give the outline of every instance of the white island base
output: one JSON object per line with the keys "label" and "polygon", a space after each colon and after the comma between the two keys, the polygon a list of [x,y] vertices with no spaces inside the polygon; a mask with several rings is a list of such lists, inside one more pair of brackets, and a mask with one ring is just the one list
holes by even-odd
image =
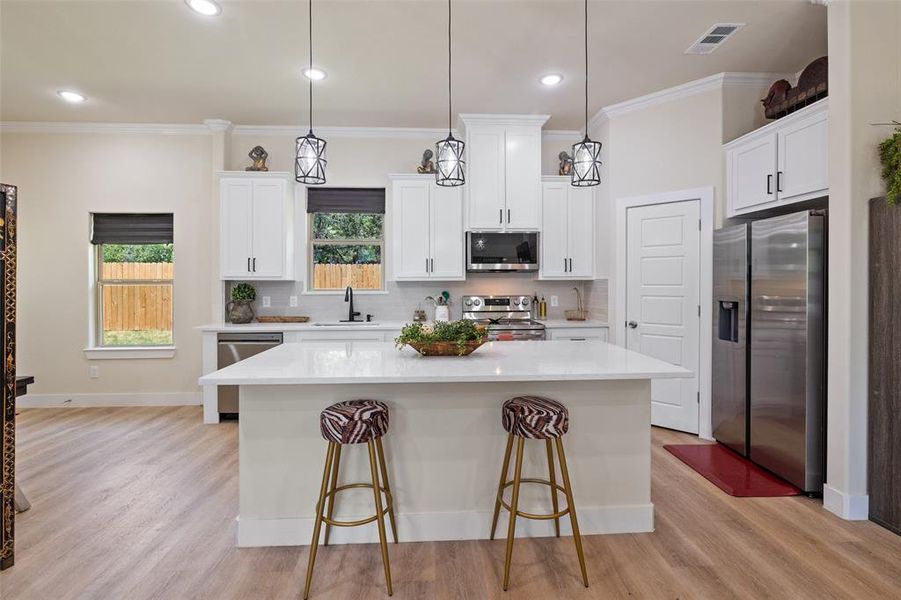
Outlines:
{"label": "white island base", "polygon": [[[650,499],[650,453],[651,379],[692,376],[685,369],[599,341],[490,342],[468,357],[421,357],[409,348],[399,351],[390,343],[285,344],[200,378],[201,385],[240,385],[238,546],[309,545],[327,448],[319,430],[319,412],[332,403],[352,399],[377,399],[389,407],[389,430],[383,439],[400,541],[487,539],[507,436],[501,425],[501,405],[515,395],[543,395],[562,402],[570,411],[570,427],[563,439],[582,534],[653,531],[653,506]],[[366,445],[342,447],[340,484],[371,482]],[[354,489],[337,495],[335,519],[354,520],[374,514],[372,490]],[[525,445],[523,477],[547,478],[547,455],[544,441],[529,440]],[[523,483],[519,509],[539,513],[552,512],[549,487]],[[378,529],[374,525],[331,529],[333,543],[376,542]],[[553,521],[519,520],[516,533],[523,536],[552,536]],[[561,518],[561,532],[570,533],[569,518]],[[504,536],[506,516],[502,517],[498,532]]]}

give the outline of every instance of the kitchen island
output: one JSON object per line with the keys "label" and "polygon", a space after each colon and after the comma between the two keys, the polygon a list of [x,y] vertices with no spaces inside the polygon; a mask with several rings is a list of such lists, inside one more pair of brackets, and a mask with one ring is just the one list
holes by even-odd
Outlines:
{"label": "kitchen island", "polygon": [[[337,401],[359,398],[382,400],[390,407],[390,425],[384,443],[401,542],[487,538],[506,437],[501,424],[501,403],[512,395],[545,395],[564,403],[570,411],[570,429],[564,438],[582,534],[653,531],[653,506],[650,500],[650,443],[651,379],[692,376],[688,370],[602,342],[490,342],[468,357],[421,357],[409,348],[398,350],[389,342],[361,342],[282,345],[200,378],[201,385],[240,385],[238,546],[309,545],[327,445],[319,433],[319,411]],[[346,448],[342,456],[341,482],[368,482],[368,456],[364,446]],[[371,492],[360,490],[343,493],[335,507],[337,518],[359,518],[373,513]],[[546,477],[547,467],[544,443],[527,443],[523,476]],[[544,486],[524,486],[519,503],[523,510],[547,512],[550,497]],[[334,528],[333,543],[376,542],[378,533],[375,527]],[[521,521],[516,534],[527,536],[552,535],[553,521]],[[567,533],[568,520],[561,520],[561,529]]]}

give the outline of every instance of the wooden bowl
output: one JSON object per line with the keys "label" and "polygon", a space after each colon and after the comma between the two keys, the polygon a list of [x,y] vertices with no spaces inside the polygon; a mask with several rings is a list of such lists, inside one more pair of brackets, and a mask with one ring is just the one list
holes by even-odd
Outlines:
{"label": "wooden bowl", "polygon": [[486,340],[480,341],[470,341],[461,346],[455,342],[408,343],[408,345],[416,350],[421,356],[465,356],[470,354],[484,344]]}

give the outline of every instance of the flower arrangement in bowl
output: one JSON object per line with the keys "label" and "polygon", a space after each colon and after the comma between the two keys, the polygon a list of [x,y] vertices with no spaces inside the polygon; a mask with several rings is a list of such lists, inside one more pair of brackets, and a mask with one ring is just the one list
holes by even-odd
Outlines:
{"label": "flower arrangement in bowl", "polygon": [[408,345],[424,356],[467,356],[487,341],[487,329],[471,320],[459,320],[447,322],[439,322],[429,325],[420,322],[416,322],[405,325],[395,341],[398,348]]}

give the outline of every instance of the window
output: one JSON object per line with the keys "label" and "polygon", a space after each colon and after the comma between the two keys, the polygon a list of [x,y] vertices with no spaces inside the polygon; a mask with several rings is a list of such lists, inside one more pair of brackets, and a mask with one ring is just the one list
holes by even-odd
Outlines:
{"label": "window", "polygon": [[318,188],[308,190],[307,208],[309,215],[310,232],[309,237],[309,276],[308,289],[312,291],[332,291],[351,286],[356,290],[384,290],[384,271],[383,267],[385,194],[384,189],[364,189]]}
{"label": "window", "polygon": [[94,246],[96,265],[96,322],[95,345],[105,347],[172,346],[173,340],[173,214],[95,214],[93,216],[93,224],[91,241]]}

